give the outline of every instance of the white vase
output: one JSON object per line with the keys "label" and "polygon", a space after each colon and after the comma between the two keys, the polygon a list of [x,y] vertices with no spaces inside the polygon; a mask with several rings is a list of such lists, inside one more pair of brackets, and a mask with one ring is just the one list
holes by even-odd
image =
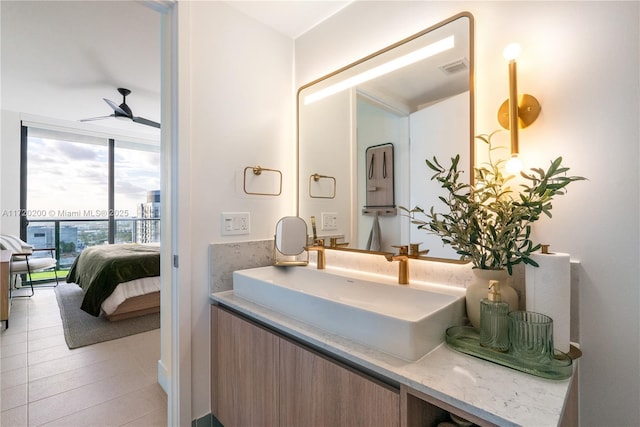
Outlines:
{"label": "white vase", "polygon": [[480,303],[483,298],[487,298],[489,290],[489,280],[498,280],[500,283],[500,293],[503,301],[509,303],[509,311],[513,311],[518,310],[518,295],[514,288],[509,285],[508,280],[510,277],[506,270],[490,270],[474,268],[472,271],[474,275],[473,279],[466,289],[466,294],[465,298],[467,315],[472,326],[479,329],[480,325]]}

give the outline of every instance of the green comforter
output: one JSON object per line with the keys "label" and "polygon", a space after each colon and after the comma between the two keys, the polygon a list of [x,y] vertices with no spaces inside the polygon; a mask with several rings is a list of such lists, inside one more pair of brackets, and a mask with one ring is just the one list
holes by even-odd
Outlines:
{"label": "green comforter", "polygon": [[160,275],[160,248],[156,246],[150,246],[134,244],[114,244],[89,247],[83,250],[73,263],[66,280],[69,283],[76,283],[84,290],[85,294],[81,307],[85,312],[99,317],[101,304],[114,291],[118,284],[132,280]]}

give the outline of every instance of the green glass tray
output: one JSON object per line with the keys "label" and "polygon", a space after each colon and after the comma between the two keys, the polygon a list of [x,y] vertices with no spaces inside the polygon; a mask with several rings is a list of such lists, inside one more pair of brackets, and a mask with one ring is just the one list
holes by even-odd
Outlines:
{"label": "green glass tray", "polygon": [[568,355],[557,350],[555,352],[554,358],[544,363],[518,358],[508,352],[501,352],[481,346],[479,342],[480,335],[478,330],[472,327],[466,326],[456,326],[446,329],[446,342],[454,350],[511,368],[520,371],[540,377],[544,378],[557,380],[566,379],[571,376],[573,371],[572,360]]}

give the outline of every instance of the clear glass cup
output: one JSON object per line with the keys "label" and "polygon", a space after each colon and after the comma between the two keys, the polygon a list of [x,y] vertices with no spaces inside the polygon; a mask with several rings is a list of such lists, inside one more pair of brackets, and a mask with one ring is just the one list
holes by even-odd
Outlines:
{"label": "clear glass cup", "polygon": [[553,332],[553,322],[550,317],[540,313],[525,311],[513,311],[508,314],[509,322],[509,329],[510,351],[514,356],[527,360],[543,363],[552,359],[554,355]]}
{"label": "clear glass cup", "polygon": [[490,301],[486,298],[481,301],[480,332],[480,344],[485,347],[491,348],[495,350],[505,352],[509,350],[509,339],[508,335],[509,321],[507,315],[509,311],[509,305],[505,302],[498,302]]}

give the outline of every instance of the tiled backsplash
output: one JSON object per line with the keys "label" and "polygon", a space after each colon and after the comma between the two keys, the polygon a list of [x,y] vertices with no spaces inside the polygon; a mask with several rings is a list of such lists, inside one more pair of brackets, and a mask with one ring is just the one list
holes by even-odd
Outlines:
{"label": "tiled backsplash", "polygon": [[209,248],[209,287],[211,293],[219,292],[232,289],[232,275],[233,271],[257,267],[265,266],[273,264],[273,240],[226,243],[211,244]]}

